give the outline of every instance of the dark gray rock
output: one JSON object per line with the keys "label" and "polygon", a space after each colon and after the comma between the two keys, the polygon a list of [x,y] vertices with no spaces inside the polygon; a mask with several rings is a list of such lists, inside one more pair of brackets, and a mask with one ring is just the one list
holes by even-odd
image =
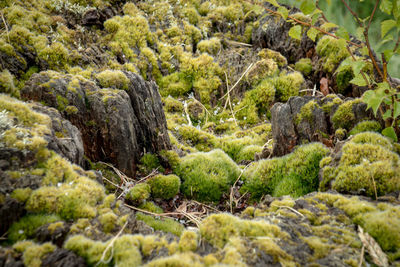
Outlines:
{"label": "dark gray rock", "polygon": [[47,254],[45,258],[42,261],[42,267],[83,267],[87,266],[84,259],[81,257],[77,256],[74,252],[63,249],[57,249],[51,253]]}

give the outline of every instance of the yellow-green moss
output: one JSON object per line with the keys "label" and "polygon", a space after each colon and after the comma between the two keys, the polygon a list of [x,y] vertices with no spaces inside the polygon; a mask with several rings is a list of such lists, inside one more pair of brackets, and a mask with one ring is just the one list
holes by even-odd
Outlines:
{"label": "yellow-green moss", "polygon": [[355,135],[362,132],[372,131],[375,132],[380,132],[382,128],[380,124],[376,121],[367,120],[365,121],[360,122],[353,127],[349,133],[349,135]]}
{"label": "yellow-green moss", "polygon": [[151,190],[149,184],[145,183],[141,183],[132,187],[126,195],[125,198],[135,203],[140,203],[144,201],[150,197],[150,192]]}
{"label": "yellow-green moss", "polygon": [[233,160],[228,157],[222,150],[214,150],[207,153],[202,152],[190,154],[182,158],[181,162],[176,172],[182,180],[181,190],[185,196],[196,199],[200,201],[218,201],[221,197],[223,193],[227,192],[229,188],[234,182],[240,174],[240,170]]}
{"label": "yellow-green moss", "polygon": [[117,71],[110,70],[106,70],[102,72],[101,72],[96,75],[96,79],[98,80],[100,84],[103,88],[107,88],[120,89],[127,90],[130,82],[126,75],[121,71],[115,70]]}
{"label": "yellow-green moss", "polygon": [[276,93],[275,96],[276,100],[285,102],[292,96],[297,96],[299,93],[300,88],[304,82],[304,78],[300,72],[292,72],[287,74],[281,73],[278,78],[273,78],[272,81],[273,84],[276,89]]}
{"label": "yellow-green moss", "polygon": [[299,71],[300,72],[304,75],[307,76],[311,74],[312,70],[312,68],[311,59],[307,58],[302,58],[296,62],[295,65],[295,70]]}
{"label": "yellow-green moss", "polygon": [[163,209],[156,205],[154,202],[150,201],[147,201],[138,206],[140,209],[148,211],[154,213],[163,213]]}
{"label": "yellow-green moss", "polygon": [[[78,255],[84,258],[89,265],[95,265],[101,260],[103,253],[107,246],[108,242],[94,241],[82,235],[76,235],[69,238],[64,244],[64,248],[65,248],[74,252]],[[103,260],[108,260],[111,256],[112,251],[110,248],[105,254],[105,259]]]}
{"label": "yellow-green moss", "polygon": [[38,57],[43,60],[46,61],[49,66],[50,69],[57,70],[62,70],[68,65],[70,60],[70,56],[68,51],[62,43],[58,42],[55,42],[45,48],[39,52]]}
{"label": "yellow-green moss", "polygon": [[318,187],[319,181],[318,176],[320,160],[328,153],[328,149],[320,143],[314,143],[298,147],[294,152],[283,157],[259,161],[247,168],[244,174],[245,182],[241,190],[243,192],[249,192],[255,198],[259,198],[266,194],[271,194],[275,196],[291,195],[297,197],[316,190]]}
{"label": "yellow-green moss", "polygon": [[14,82],[14,78],[12,74],[10,73],[8,69],[6,69],[1,72],[0,73],[0,92],[3,93],[10,94],[10,95],[15,97],[19,97],[20,94]]}
{"label": "yellow-green moss", "polygon": [[32,189],[30,188],[17,188],[11,193],[11,197],[21,202],[26,202],[30,196]]}
{"label": "yellow-green moss", "polygon": [[164,232],[168,232],[177,235],[175,236],[180,236],[183,230],[184,230],[184,226],[182,225],[178,222],[172,219],[168,218],[162,218],[158,219],[150,215],[146,215],[142,213],[138,212],[137,214],[136,212],[136,219],[139,220],[144,221],[144,222],[155,230],[159,230]]}
{"label": "yellow-green moss", "polygon": [[315,100],[311,100],[301,107],[300,111],[301,112],[296,115],[296,121],[295,119],[296,124],[298,124],[304,120],[311,124],[313,124],[314,118],[315,120],[313,113],[315,110],[319,108],[319,106],[316,102]]}
{"label": "yellow-green moss", "polygon": [[353,110],[353,106],[357,104],[361,103],[361,99],[353,99],[355,100],[350,100],[345,102],[338,107],[336,111],[332,117],[332,122],[335,129],[339,128],[343,128],[347,130],[351,130],[349,129],[355,122],[355,118],[356,120]]}
{"label": "yellow-green moss", "polygon": [[15,247],[20,247],[22,251],[23,251],[23,254],[22,258],[25,266],[30,267],[40,267],[42,263],[42,259],[48,254],[52,252],[56,249],[56,246],[51,243],[47,242],[40,245],[32,243],[27,243],[25,241],[23,247],[18,246],[20,245],[15,243]]}
{"label": "yellow-green moss", "polygon": [[182,252],[193,251],[194,253],[197,249],[198,245],[198,240],[199,238],[196,232],[186,230],[181,234],[179,242],[179,250]]}
{"label": "yellow-green moss", "polygon": [[154,198],[170,199],[179,193],[181,182],[179,177],[175,175],[161,175],[161,174],[153,177],[147,181],[151,188],[151,193]]}
{"label": "yellow-green moss", "polygon": [[103,231],[106,233],[110,232],[114,230],[118,219],[117,215],[110,211],[111,212],[108,212],[99,216],[99,220],[103,228]]}
{"label": "yellow-green moss", "polygon": [[172,96],[167,96],[169,97],[163,99],[164,107],[165,105],[165,110],[168,112],[182,112],[184,107],[182,102],[171,97]]}
{"label": "yellow-green moss", "polygon": [[204,40],[200,41],[197,45],[197,49],[202,53],[206,52],[211,55],[216,55],[221,49],[221,43],[219,39],[215,37],[212,38],[208,40]]}
{"label": "yellow-green moss", "polygon": [[325,34],[318,42],[316,47],[316,51],[318,55],[322,57],[321,61],[323,65],[323,70],[327,72],[332,73],[336,68],[340,62],[350,55],[346,48],[346,41],[343,39],[336,39]]}

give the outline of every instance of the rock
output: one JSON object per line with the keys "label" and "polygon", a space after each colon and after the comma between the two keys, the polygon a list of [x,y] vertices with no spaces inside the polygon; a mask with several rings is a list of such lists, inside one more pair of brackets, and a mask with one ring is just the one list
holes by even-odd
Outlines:
{"label": "rock", "polygon": [[73,252],[68,250],[62,249],[56,249],[56,250],[48,254],[42,261],[42,267],[82,267],[87,266],[85,261],[82,257],[78,256]]}
{"label": "rock", "polygon": [[53,229],[49,228],[49,224],[42,225],[42,226],[35,230],[35,237],[38,241],[42,243],[47,242],[51,242],[61,248],[69,232],[70,228],[66,223],[62,223],[62,225],[58,226]]}
{"label": "rock", "polygon": [[[26,211],[24,207],[24,203],[19,202],[11,197],[7,196],[4,202],[0,204],[0,234],[1,236],[6,233],[9,228],[12,224],[20,219],[26,212]],[[0,266],[2,266],[1,263]]]}
{"label": "rock", "polygon": [[[21,92],[23,98],[44,102],[48,105],[58,109],[63,117],[69,121],[81,131],[85,153],[91,161],[103,161],[110,162],[129,176],[135,176],[136,166],[144,152],[156,153],[162,150],[171,148],[161,101],[157,87],[154,83],[145,81],[139,75],[125,71],[121,76],[126,76],[127,86],[126,90],[102,89],[93,82],[80,76],[62,75],[56,72],[48,71],[33,75]],[[114,78],[105,76],[110,79],[108,86],[113,86]]]}
{"label": "rock", "polygon": [[296,145],[317,141],[323,143],[329,147],[333,147],[335,131],[349,131],[359,122],[366,120],[375,119],[371,110],[366,110],[366,104],[359,99],[354,99],[348,98],[344,101],[336,96],[329,95],[323,98],[310,96],[298,97],[291,97],[287,103],[275,103],[271,110],[272,136],[273,134],[274,143],[272,156],[281,156],[290,153]]}

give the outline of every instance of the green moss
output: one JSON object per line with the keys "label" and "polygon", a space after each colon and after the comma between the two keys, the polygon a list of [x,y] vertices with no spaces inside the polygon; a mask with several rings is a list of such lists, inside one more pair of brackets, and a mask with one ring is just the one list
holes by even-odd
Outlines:
{"label": "green moss", "polygon": [[161,174],[153,177],[147,181],[151,188],[151,193],[154,198],[169,199],[173,197],[177,194],[179,193],[179,189],[181,184],[179,177],[175,175],[161,175]]}
{"label": "green moss", "polygon": [[55,42],[45,48],[39,52],[38,57],[43,60],[46,61],[49,66],[50,69],[55,70],[62,70],[66,68],[66,67],[70,62],[70,56],[68,51],[63,44],[58,42]]}
{"label": "green moss", "polygon": [[354,77],[353,70],[352,72],[352,68],[349,64],[349,66],[343,67],[342,66],[336,75],[336,83],[338,88],[338,92],[336,93],[344,94],[346,93],[346,89],[349,87],[350,83],[350,82]]}
{"label": "green moss", "polygon": [[144,221],[144,222],[155,230],[159,230],[165,232],[171,233],[179,237],[184,229],[184,226],[172,219],[168,218],[162,218],[158,219],[150,215],[146,215],[142,213],[138,212],[137,214],[136,212],[136,219],[139,220]]}
{"label": "green moss", "polygon": [[360,122],[354,126],[352,130],[349,133],[349,135],[355,135],[362,132],[372,131],[373,132],[380,132],[382,128],[379,122],[375,121],[367,120],[368,121],[364,121]]}
{"label": "green moss", "polygon": [[178,167],[180,162],[180,158],[177,152],[173,150],[163,150],[160,153],[160,155],[163,159],[164,161],[168,163],[168,164],[173,170],[177,168]]}
{"label": "green moss", "polygon": [[63,112],[66,108],[69,103],[68,99],[60,95],[58,95],[56,96],[57,104],[57,109],[61,112]]}
{"label": "green moss", "polygon": [[57,222],[51,223],[49,224],[47,230],[48,228],[48,231],[52,234],[54,234],[57,229],[63,229],[65,227],[65,223],[63,221],[59,221]]}
{"label": "green moss", "polygon": [[162,165],[161,167],[160,162],[157,155],[150,153],[145,153],[140,160],[141,165],[140,166],[141,170],[146,173],[149,173],[158,168],[158,170],[162,172],[163,170]]}
{"label": "green moss", "polygon": [[110,211],[111,212],[108,212],[99,216],[99,218],[98,218],[103,228],[104,233],[108,233],[114,230],[118,219],[117,215]]}
{"label": "green moss", "polygon": [[255,154],[260,153],[263,149],[263,147],[258,145],[248,145],[250,146],[246,146],[240,150],[239,154],[236,158],[237,163],[238,162],[245,161],[251,161],[255,160]]}
{"label": "green moss", "polygon": [[68,105],[65,109],[65,110],[69,116],[70,115],[76,114],[78,113],[78,109],[74,106]]}
{"label": "green moss", "polygon": [[149,262],[146,266],[151,267],[159,267],[163,266],[176,267],[186,267],[199,266],[203,266],[203,262],[202,261],[201,256],[198,255],[193,253],[187,252],[185,253],[177,253],[171,256],[157,259],[154,260]]}
{"label": "green moss", "polygon": [[179,250],[182,252],[193,251],[194,253],[197,249],[198,245],[198,240],[199,238],[196,232],[186,230],[181,234],[179,242]]}
{"label": "green moss", "polygon": [[181,189],[185,196],[196,199],[200,201],[217,201],[221,198],[222,194],[227,192],[229,188],[234,182],[240,174],[240,170],[233,160],[228,157],[222,150],[214,150],[213,151],[206,153],[201,152],[188,155],[182,158],[182,160],[176,172],[182,180],[182,184]]}
{"label": "green moss", "polygon": [[285,102],[292,96],[298,96],[301,85],[304,83],[304,78],[300,72],[294,72],[287,74],[281,73],[278,78],[273,78],[272,81],[273,84],[276,89],[276,92],[275,97],[277,101],[281,101]]}
{"label": "green moss", "polygon": [[165,110],[168,112],[182,112],[184,107],[182,102],[171,97],[172,96],[167,96],[169,97],[163,99],[164,107],[165,105]]}
{"label": "green moss", "polygon": [[243,192],[249,192],[253,198],[259,198],[266,194],[271,194],[275,196],[289,195],[297,197],[316,190],[319,182],[318,176],[320,160],[328,153],[328,149],[323,145],[319,143],[310,144],[298,147],[294,152],[283,157],[259,161],[247,168],[244,174],[245,182],[241,190]]}
{"label": "green moss", "polygon": [[338,128],[335,132],[335,137],[339,140],[344,140],[346,138],[347,134],[347,133],[346,129],[340,128]]}
{"label": "green moss", "polygon": [[213,245],[222,249],[231,238],[244,236],[250,238],[262,237],[277,238],[284,238],[288,237],[287,233],[283,232],[278,226],[270,224],[263,220],[244,220],[229,214],[213,214],[203,220],[200,226],[200,235]]}
{"label": "green moss", "polygon": [[269,49],[262,49],[258,54],[261,58],[266,59],[270,58],[271,59],[275,61],[279,67],[283,67],[287,65],[287,61],[285,57],[280,53],[276,51]]}
{"label": "green moss", "polygon": [[149,184],[145,183],[140,183],[131,188],[127,194],[126,194],[125,198],[135,203],[140,203],[144,201],[150,197],[150,189],[151,191]]}
{"label": "green moss", "polygon": [[96,79],[98,80],[100,85],[104,88],[108,88],[119,89],[128,90],[130,81],[122,71],[106,70],[102,72],[101,72],[96,75]]}
{"label": "green moss", "polygon": [[57,248],[52,243],[48,242],[44,243],[40,245],[37,244],[24,242],[22,248],[19,244],[15,244],[15,247],[19,248],[23,251],[23,255],[22,258],[25,266],[30,267],[40,267],[42,263],[42,259],[48,254],[54,251]]}
{"label": "green moss", "polygon": [[301,112],[296,115],[296,121],[295,119],[296,124],[298,124],[302,122],[303,120],[309,122],[307,123],[313,124],[315,119],[313,114],[315,110],[319,108],[319,106],[316,102],[315,100],[312,100],[308,102],[303,106],[301,107],[300,111]]}
{"label": "green moss", "polygon": [[181,137],[189,146],[193,146],[197,149],[201,151],[209,151],[216,146],[218,142],[217,138],[213,135],[203,131],[197,129],[197,128],[190,126],[183,126],[178,129],[178,132]]}
{"label": "green moss", "polygon": [[62,219],[56,215],[33,215],[35,214],[25,216],[18,221],[12,224],[8,232],[8,239],[13,243],[20,240],[28,239],[34,237],[36,229],[45,224],[56,222]]}
{"label": "green moss", "polygon": [[265,58],[267,59],[262,59],[256,62],[252,68],[250,69],[246,75],[246,79],[252,84],[256,84],[262,80],[268,77],[272,76],[277,73],[278,69],[278,65],[277,64],[274,60],[270,58]]}
{"label": "green moss", "polygon": [[304,75],[307,76],[311,74],[312,70],[312,68],[311,59],[307,58],[302,58],[296,62],[295,65],[295,70],[299,71],[300,72]]}
{"label": "green moss", "polygon": [[0,73],[0,92],[3,93],[10,94],[10,95],[15,97],[19,97],[20,95],[19,91],[15,85],[13,75],[6,69],[1,72]]}
{"label": "green moss", "polygon": [[206,53],[205,52],[211,55],[216,55],[221,49],[221,43],[219,39],[215,37],[212,38],[208,40],[204,40],[200,41],[197,45],[197,49],[202,53]]}
{"label": "green moss", "polygon": [[314,260],[323,258],[327,256],[330,252],[334,246],[333,246],[329,244],[327,239],[322,239],[318,237],[314,236],[309,236],[311,237],[305,237],[304,240],[314,252]]}
{"label": "green moss", "polygon": [[[89,265],[93,266],[101,260],[103,253],[107,246],[108,242],[94,241],[82,235],[76,235],[69,238],[64,244],[64,249],[70,250],[74,252],[78,255],[84,258]],[[105,254],[105,261],[111,257],[111,248]]]}
{"label": "green moss", "polygon": [[159,83],[160,89],[160,94],[163,96],[170,96],[168,95],[175,97],[182,96],[189,92],[192,88],[192,84],[190,80],[185,74],[179,72],[175,72],[171,74],[163,77],[162,77]]}
{"label": "green moss", "polygon": [[138,206],[140,207],[138,208],[154,213],[163,213],[163,209],[158,206],[151,201],[147,201]]}
{"label": "green moss", "polygon": [[321,108],[325,113],[330,114],[333,108],[342,104],[344,102],[338,96],[333,94],[328,94],[324,99],[324,103]]}
{"label": "green moss", "polygon": [[138,237],[130,235],[123,235],[117,239],[114,245],[114,249],[113,262],[115,266],[127,267],[136,266],[142,266],[142,256],[139,249],[140,245],[138,241]]}
{"label": "green moss", "polygon": [[11,193],[11,197],[19,201],[24,203],[25,202],[28,200],[32,191],[32,189],[30,188],[17,188]]}
{"label": "green moss", "polygon": [[361,103],[361,99],[353,99],[355,100],[350,100],[345,102],[338,107],[331,120],[332,120],[333,125],[334,129],[343,128],[347,130],[354,125],[356,119],[353,110],[353,106],[357,104]]}
{"label": "green moss", "polygon": [[329,180],[332,181],[332,188],[343,193],[360,193],[365,194],[371,197],[375,197],[375,193],[380,196],[400,189],[400,159],[397,153],[394,152],[391,142],[386,138],[376,133],[366,132],[354,136],[352,139],[343,146],[339,163],[334,169],[327,165],[323,170],[323,184],[327,184]]}
{"label": "green moss", "polygon": [[346,48],[346,41],[343,39],[336,39],[325,34],[318,42],[316,47],[316,51],[321,58],[321,61],[323,65],[323,70],[327,72],[332,73],[336,68],[340,62],[350,55]]}

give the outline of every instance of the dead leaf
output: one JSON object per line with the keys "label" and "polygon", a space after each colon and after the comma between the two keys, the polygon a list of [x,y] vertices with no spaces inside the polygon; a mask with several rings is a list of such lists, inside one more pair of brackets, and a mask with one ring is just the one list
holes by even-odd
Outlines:
{"label": "dead leaf", "polygon": [[372,260],[376,265],[384,267],[389,266],[387,256],[382,250],[378,243],[374,240],[374,238],[370,236],[367,232],[364,232],[363,228],[360,226],[358,226],[358,235],[363,244],[367,249],[372,259]]}
{"label": "dead leaf", "polygon": [[321,77],[320,84],[320,90],[323,94],[325,96],[329,94],[329,82],[327,78],[323,77],[322,79]]}

